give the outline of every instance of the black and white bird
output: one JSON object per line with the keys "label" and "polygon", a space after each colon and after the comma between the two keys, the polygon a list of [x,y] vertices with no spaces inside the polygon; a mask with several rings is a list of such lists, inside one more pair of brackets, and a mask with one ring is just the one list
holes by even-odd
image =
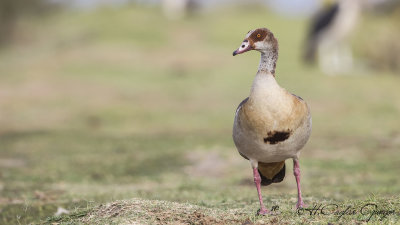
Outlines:
{"label": "black and white bird", "polygon": [[353,67],[353,60],[352,53],[346,42],[358,22],[361,8],[361,0],[339,0],[328,7],[319,12],[312,20],[308,34],[304,55],[304,60],[309,63],[315,63],[317,56],[320,68],[325,74],[332,75],[348,72]]}

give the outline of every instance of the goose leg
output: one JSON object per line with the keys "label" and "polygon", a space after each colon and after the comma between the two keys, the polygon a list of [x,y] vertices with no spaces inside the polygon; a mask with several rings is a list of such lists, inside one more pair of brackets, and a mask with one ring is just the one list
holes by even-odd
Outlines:
{"label": "goose leg", "polygon": [[270,212],[264,207],[263,201],[261,191],[261,179],[260,175],[258,171],[258,168],[253,168],[254,181],[257,189],[259,201],[260,203],[260,208],[258,212],[259,215],[265,215]]}
{"label": "goose leg", "polygon": [[296,205],[296,209],[305,207],[304,203],[302,199],[301,193],[300,180],[300,170],[299,163],[298,159],[293,159],[294,166],[293,167],[294,177],[295,175],[297,185],[298,199],[298,201]]}

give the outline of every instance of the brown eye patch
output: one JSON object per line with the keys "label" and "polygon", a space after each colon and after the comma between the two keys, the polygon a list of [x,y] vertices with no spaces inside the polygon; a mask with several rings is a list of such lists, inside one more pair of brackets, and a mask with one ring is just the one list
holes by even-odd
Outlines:
{"label": "brown eye patch", "polygon": [[249,38],[253,40],[255,42],[263,40],[267,35],[267,31],[264,29],[258,29],[256,30],[251,34]]}

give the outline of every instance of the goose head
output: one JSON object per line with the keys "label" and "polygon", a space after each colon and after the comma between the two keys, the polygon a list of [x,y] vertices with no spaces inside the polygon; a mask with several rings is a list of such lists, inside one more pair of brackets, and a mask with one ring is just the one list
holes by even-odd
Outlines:
{"label": "goose head", "polygon": [[239,48],[233,52],[233,56],[244,53],[251,50],[256,50],[264,54],[273,53],[277,54],[278,48],[278,44],[277,40],[269,29],[265,28],[257,28],[259,29],[252,30],[247,33],[244,40],[243,41]]}

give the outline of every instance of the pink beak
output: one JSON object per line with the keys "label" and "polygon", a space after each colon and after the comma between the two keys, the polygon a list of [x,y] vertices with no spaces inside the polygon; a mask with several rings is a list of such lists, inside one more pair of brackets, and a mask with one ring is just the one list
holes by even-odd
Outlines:
{"label": "pink beak", "polygon": [[240,47],[236,50],[233,52],[233,56],[238,55],[236,54],[241,54],[248,51],[252,50],[252,48],[248,40],[246,38],[242,43]]}

